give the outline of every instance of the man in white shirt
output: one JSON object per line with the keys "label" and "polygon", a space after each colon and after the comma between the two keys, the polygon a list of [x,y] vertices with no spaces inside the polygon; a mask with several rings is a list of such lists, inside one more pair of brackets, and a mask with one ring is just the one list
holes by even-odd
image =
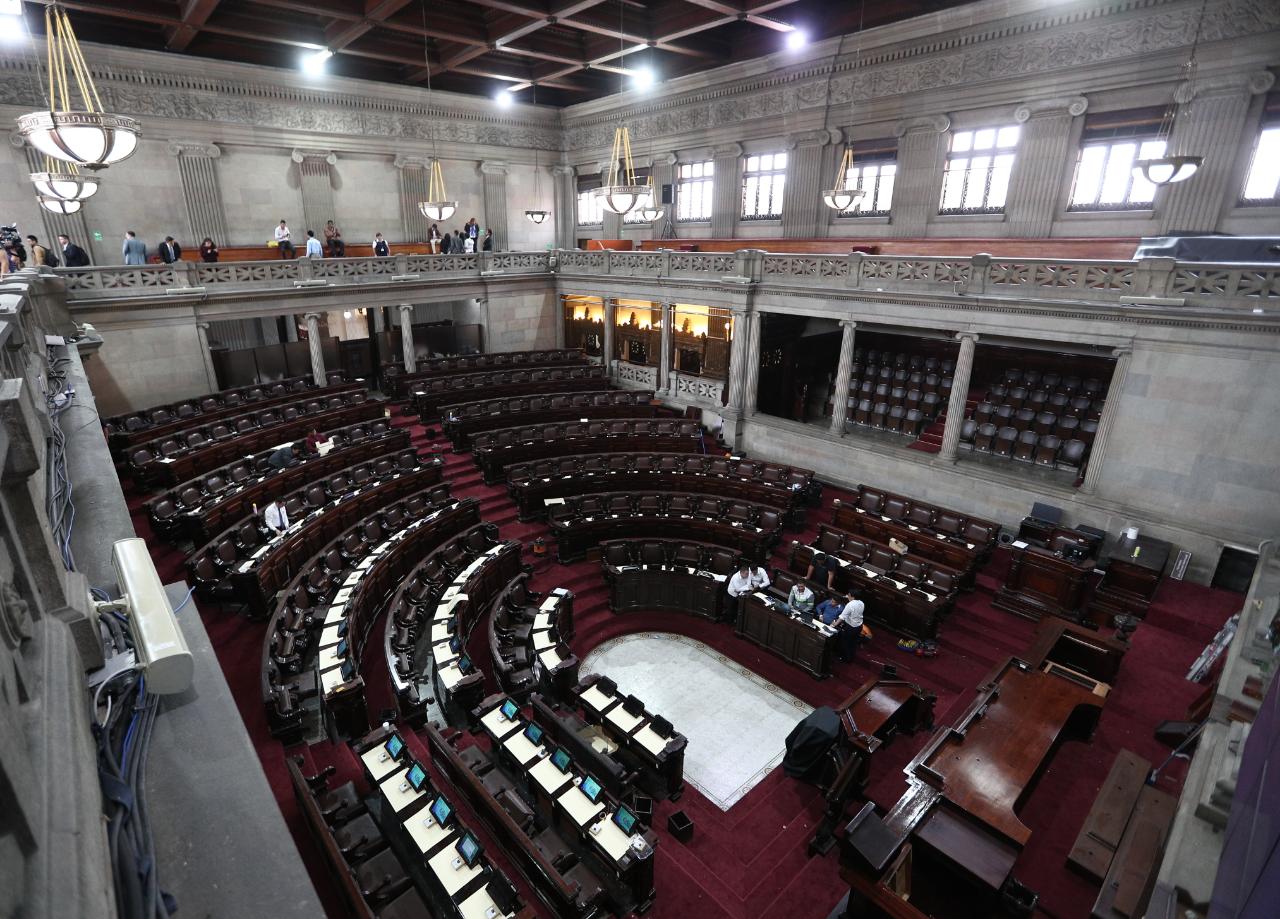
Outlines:
{"label": "man in white shirt", "polygon": [[749,563],[743,563],[735,574],[729,580],[727,588],[729,596],[729,600],[726,611],[732,620],[736,620],[737,616],[739,600],[743,595],[767,588],[770,583],[769,579],[763,568],[753,568]]}
{"label": "man in white shirt", "polygon": [[306,257],[318,259],[324,257],[323,247],[318,239],[316,238],[313,230],[307,230],[306,251]]}
{"label": "man in white shirt", "polygon": [[287,226],[286,221],[282,219],[274,232],[275,239],[280,250],[282,258],[296,258],[296,250],[291,241],[291,232]]}
{"label": "man in white shirt", "polygon": [[278,500],[272,500],[267,506],[263,513],[264,522],[273,537],[287,529],[289,524],[286,508]]}
{"label": "man in white shirt", "polygon": [[859,644],[863,641],[862,633],[864,618],[865,604],[850,593],[845,604],[834,624],[837,630],[838,646],[838,656],[842,662],[848,663],[853,661]]}

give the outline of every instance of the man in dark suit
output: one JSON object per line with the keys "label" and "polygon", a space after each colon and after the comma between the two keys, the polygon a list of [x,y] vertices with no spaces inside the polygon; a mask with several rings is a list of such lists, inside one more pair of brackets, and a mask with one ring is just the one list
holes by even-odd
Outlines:
{"label": "man in dark suit", "polygon": [[168,264],[172,264],[180,260],[182,252],[181,246],[177,243],[172,236],[167,236],[159,248],[161,257],[164,263]]}
{"label": "man in dark suit", "polygon": [[72,243],[66,235],[59,235],[58,239],[63,253],[62,263],[65,267],[86,267],[90,265],[90,261],[86,252],[80,247]]}

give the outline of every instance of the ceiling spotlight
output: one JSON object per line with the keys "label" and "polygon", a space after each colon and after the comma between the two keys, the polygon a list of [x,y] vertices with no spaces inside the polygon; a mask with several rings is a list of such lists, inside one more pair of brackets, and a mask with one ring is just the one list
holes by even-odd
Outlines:
{"label": "ceiling spotlight", "polygon": [[785,40],[786,46],[789,50],[795,51],[801,49],[807,45],[809,40],[807,33],[798,28],[788,32]]}
{"label": "ceiling spotlight", "polygon": [[651,67],[643,66],[634,70],[631,75],[632,84],[634,88],[642,90],[652,87],[656,81],[656,75]]}
{"label": "ceiling spotlight", "polygon": [[331,50],[325,48],[316,51],[303,57],[301,63],[301,68],[304,73],[313,76],[324,75],[326,68],[326,62],[334,55]]}
{"label": "ceiling spotlight", "polygon": [[509,107],[513,104],[514,99],[512,94],[509,90],[503,89],[498,92],[495,96],[495,101],[499,106],[504,108]]}

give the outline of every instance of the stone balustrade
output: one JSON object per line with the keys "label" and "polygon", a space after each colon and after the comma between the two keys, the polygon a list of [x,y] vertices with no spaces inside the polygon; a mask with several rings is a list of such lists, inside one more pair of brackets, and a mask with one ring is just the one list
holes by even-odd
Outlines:
{"label": "stone balustrade", "polygon": [[1161,257],[1129,261],[1003,258],[980,254],[971,257],[785,254],[746,249],[733,253],[658,251],[565,250],[526,252],[490,252],[468,255],[399,255],[387,258],[354,258],[59,269],[71,301],[174,295],[196,288],[209,292],[279,288],[465,280],[496,276],[558,273],[565,277],[707,281],[743,286],[832,289],[939,297],[1067,301],[1117,305],[1134,304],[1252,311],[1280,305],[1280,265],[1187,263]]}

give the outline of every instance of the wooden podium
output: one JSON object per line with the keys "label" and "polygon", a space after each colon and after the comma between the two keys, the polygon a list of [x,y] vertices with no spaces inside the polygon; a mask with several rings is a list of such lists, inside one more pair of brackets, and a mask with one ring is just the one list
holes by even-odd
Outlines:
{"label": "wooden podium", "polygon": [[1040,547],[1017,541],[1012,544],[1012,561],[1004,583],[996,595],[993,605],[1037,622],[1046,615],[1054,615],[1076,622],[1081,621],[1088,579],[1094,568],[1093,561],[1075,562]]}

